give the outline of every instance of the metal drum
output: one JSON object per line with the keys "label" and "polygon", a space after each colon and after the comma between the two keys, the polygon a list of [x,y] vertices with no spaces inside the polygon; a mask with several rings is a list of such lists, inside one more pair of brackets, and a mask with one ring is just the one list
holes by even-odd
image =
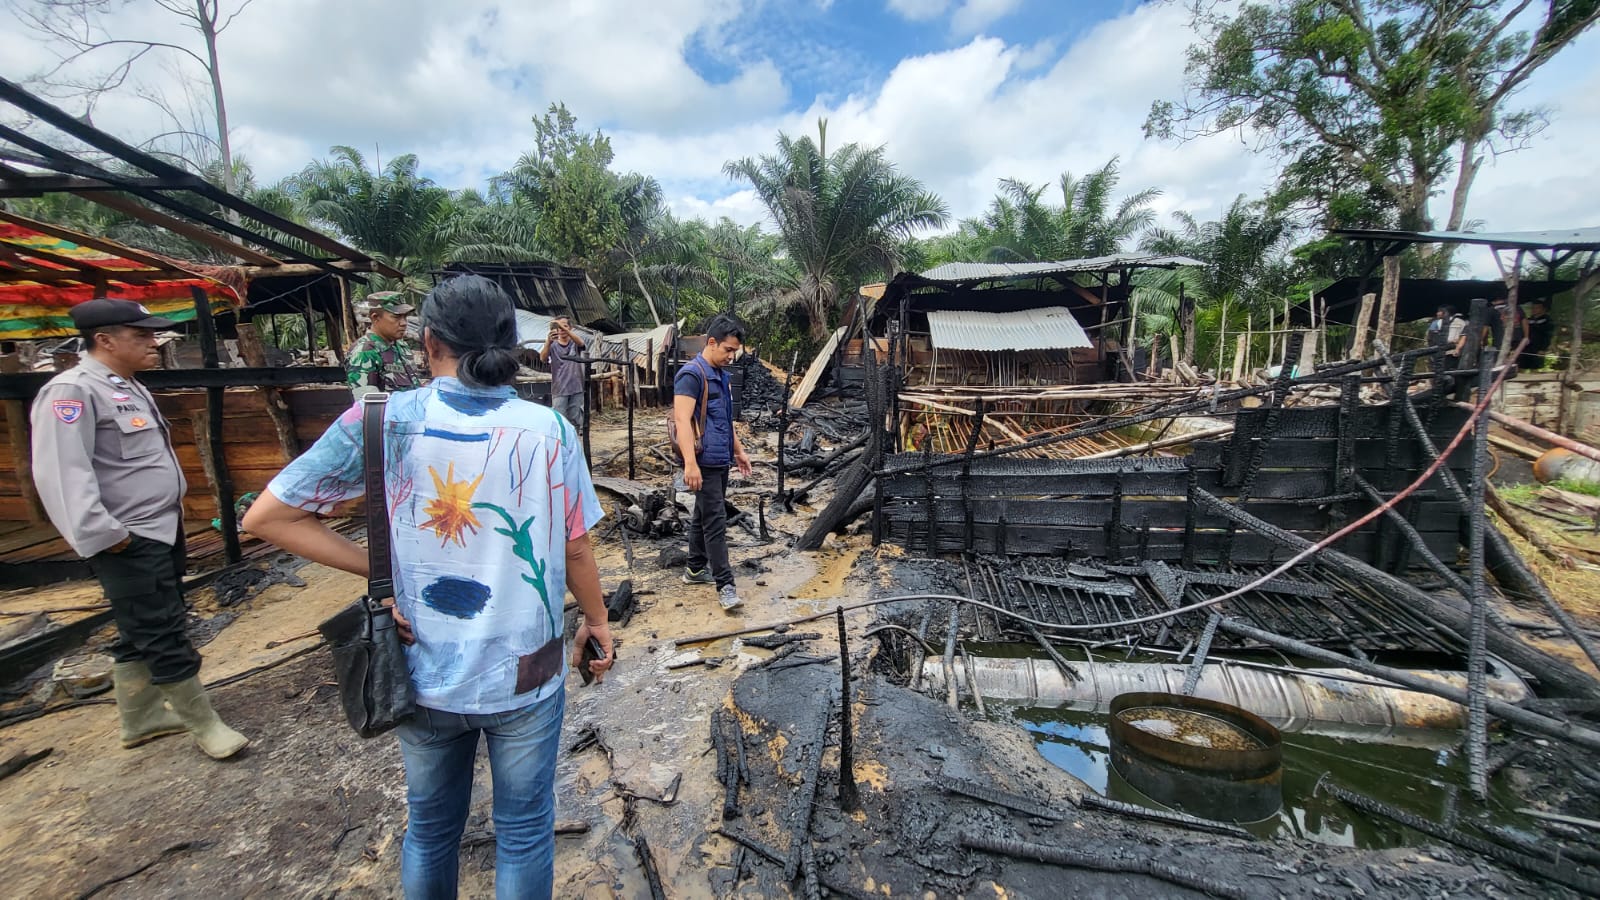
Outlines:
{"label": "metal drum", "polygon": [[1137,692],[1118,695],[1110,705],[1109,741],[1112,765],[1123,780],[1153,800],[1196,816],[1222,821],[1253,822],[1275,815],[1282,803],[1282,745],[1279,730],[1259,716],[1226,703],[1169,693]]}

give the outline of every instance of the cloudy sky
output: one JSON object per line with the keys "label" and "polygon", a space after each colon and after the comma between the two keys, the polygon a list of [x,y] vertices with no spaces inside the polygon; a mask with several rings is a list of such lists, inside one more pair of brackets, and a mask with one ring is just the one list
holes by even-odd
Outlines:
{"label": "cloudy sky", "polygon": [[[553,101],[564,101],[585,128],[600,127],[613,137],[618,167],[656,175],[679,213],[757,222],[762,213],[750,194],[720,174],[725,160],[768,151],[778,130],[801,134],[826,117],[830,142],[884,144],[895,163],[942,195],[958,217],[978,213],[1002,176],[1044,182],[1121,157],[1126,188],[1161,188],[1158,206],[1212,217],[1240,193],[1257,194],[1270,182],[1274,163],[1231,134],[1179,145],[1146,141],[1140,128],[1152,100],[1181,96],[1184,48],[1193,41],[1181,4],[1102,0],[465,0],[253,0],[223,36],[221,54],[236,146],[265,181],[293,172],[334,144],[350,144],[383,158],[414,151],[428,175],[451,188],[478,185],[532,145],[531,118]],[[1469,216],[1494,229],[1600,225],[1600,38],[1591,33],[1543,69],[1518,101],[1549,108],[1553,124],[1525,150],[1493,159],[1478,180]],[[18,0],[0,0],[0,75],[21,78],[49,61],[47,50],[9,19]],[[150,108],[129,94],[101,103],[96,123],[134,140],[154,132]],[[111,26],[114,30],[193,42],[166,23],[152,0],[129,0]],[[158,63],[138,71],[145,85],[171,88],[176,66]]]}

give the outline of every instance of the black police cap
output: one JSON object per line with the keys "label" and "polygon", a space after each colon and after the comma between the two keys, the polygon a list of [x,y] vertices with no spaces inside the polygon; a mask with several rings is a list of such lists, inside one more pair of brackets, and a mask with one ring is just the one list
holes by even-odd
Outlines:
{"label": "black police cap", "polygon": [[159,330],[174,328],[178,325],[176,321],[154,315],[144,305],[130,300],[111,298],[101,298],[83,302],[71,308],[70,313],[75,325],[81,330],[120,325]]}

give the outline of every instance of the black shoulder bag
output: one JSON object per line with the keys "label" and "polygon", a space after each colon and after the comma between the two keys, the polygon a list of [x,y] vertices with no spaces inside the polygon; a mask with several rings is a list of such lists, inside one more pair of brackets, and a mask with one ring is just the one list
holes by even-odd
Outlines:
{"label": "black shoulder bag", "polygon": [[319,630],[330,645],[343,709],[352,728],[364,739],[384,733],[410,717],[415,712],[415,695],[392,607],[382,604],[394,596],[390,555],[388,517],[384,479],[384,446],[382,430],[387,394],[373,394],[363,398],[363,447],[369,571],[368,592],[319,626]]}

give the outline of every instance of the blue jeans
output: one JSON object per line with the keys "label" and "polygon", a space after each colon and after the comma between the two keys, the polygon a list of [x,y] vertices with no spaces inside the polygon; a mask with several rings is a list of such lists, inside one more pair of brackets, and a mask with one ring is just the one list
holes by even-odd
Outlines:
{"label": "blue jeans", "polygon": [[491,715],[463,715],[418,707],[414,717],[396,728],[404,759],[410,817],[402,848],[401,880],[406,900],[428,900],[457,897],[459,846],[468,816],[480,732],[487,736],[493,787],[493,815],[496,839],[496,898],[549,898],[553,891],[554,819],[554,777],[564,710],[565,690],[558,690],[548,698],[517,711]]}

